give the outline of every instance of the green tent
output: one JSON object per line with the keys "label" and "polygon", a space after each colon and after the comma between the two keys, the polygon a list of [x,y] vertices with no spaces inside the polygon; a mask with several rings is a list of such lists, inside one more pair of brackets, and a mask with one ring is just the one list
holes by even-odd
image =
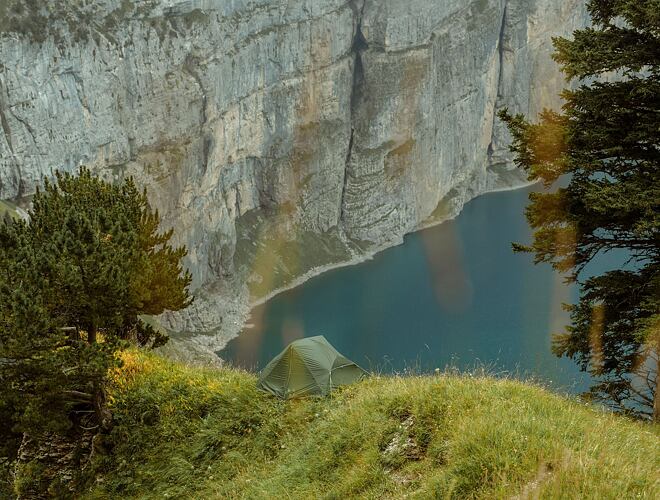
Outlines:
{"label": "green tent", "polygon": [[326,395],[336,387],[357,381],[364,377],[367,372],[341,354],[322,336],[316,336],[293,341],[261,371],[257,386],[262,389],[284,399],[313,395]]}

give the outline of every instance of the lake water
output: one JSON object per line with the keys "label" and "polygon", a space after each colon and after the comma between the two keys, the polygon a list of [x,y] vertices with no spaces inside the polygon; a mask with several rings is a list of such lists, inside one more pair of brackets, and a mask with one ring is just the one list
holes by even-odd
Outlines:
{"label": "lake water", "polygon": [[566,286],[549,265],[533,265],[531,255],[512,253],[511,242],[531,242],[531,233],[524,216],[529,194],[537,186],[517,190],[487,194],[468,203],[456,219],[407,236],[404,244],[384,251],[365,263],[330,271],[279,295],[253,310],[250,325],[219,354],[233,364],[254,370],[260,369],[291,341],[304,336],[323,335],[342,353],[367,369],[384,372],[402,372],[410,369],[426,372],[451,366],[465,371],[483,365],[493,372],[536,378],[557,389],[579,393],[588,387],[588,379],[571,360],[556,358],[551,352],[551,334],[561,330],[569,316],[561,307],[562,302],[576,301],[577,288]]}

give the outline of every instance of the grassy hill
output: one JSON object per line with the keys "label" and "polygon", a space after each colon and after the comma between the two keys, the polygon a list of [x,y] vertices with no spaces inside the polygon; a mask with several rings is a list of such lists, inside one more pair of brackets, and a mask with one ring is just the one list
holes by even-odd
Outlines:
{"label": "grassy hill", "polygon": [[19,212],[17,207],[12,202],[0,200],[0,222],[6,216],[4,215],[9,215],[10,217],[15,218],[19,217],[20,212]]}
{"label": "grassy hill", "polygon": [[281,402],[255,389],[255,376],[238,370],[193,368],[167,361],[153,355],[131,351],[125,355],[125,367],[117,373],[112,398],[117,425],[105,444],[113,453],[96,455],[97,481],[84,498],[527,498],[660,498],[660,435],[658,427],[603,413],[530,385],[514,381],[451,376],[407,377],[374,377],[335,394],[332,398]]}

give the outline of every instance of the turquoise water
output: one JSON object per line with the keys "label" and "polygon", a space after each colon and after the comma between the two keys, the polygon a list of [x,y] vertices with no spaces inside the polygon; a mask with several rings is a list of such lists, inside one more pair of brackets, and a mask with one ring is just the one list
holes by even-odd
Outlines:
{"label": "turquoise water", "polygon": [[559,331],[569,320],[560,303],[576,300],[576,287],[567,287],[549,265],[533,265],[531,255],[512,253],[511,242],[531,242],[531,233],[523,214],[531,188],[488,194],[469,202],[456,219],[406,237],[404,244],[384,251],[365,263],[330,271],[276,297],[253,310],[249,326],[220,353],[221,357],[245,368],[256,370],[261,368],[286,345],[297,338],[322,334],[341,352],[367,369],[384,372],[428,371],[449,366],[465,370],[486,366],[493,372],[526,377],[532,376],[557,389],[578,392],[587,389],[588,379],[571,360],[556,358],[551,352],[551,333]]}

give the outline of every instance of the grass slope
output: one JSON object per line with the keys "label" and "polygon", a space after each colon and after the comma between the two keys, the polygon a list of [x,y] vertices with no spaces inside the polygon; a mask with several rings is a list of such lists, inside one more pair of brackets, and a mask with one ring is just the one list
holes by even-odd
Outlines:
{"label": "grass slope", "polygon": [[148,354],[131,351],[125,355],[125,366],[117,375],[112,397],[117,424],[108,441],[113,451],[97,459],[98,480],[85,498],[416,498],[660,498],[660,434],[657,426],[646,425],[597,411],[536,387],[513,381],[447,376],[415,377],[374,377],[337,393],[331,398],[281,402],[256,390],[254,375],[235,370],[190,368]]}
{"label": "grass slope", "polygon": [[12,202],[0,200],[0,222],[4,218],[6,214],[13,218],[17,218],[20,216],[16,206]]}

